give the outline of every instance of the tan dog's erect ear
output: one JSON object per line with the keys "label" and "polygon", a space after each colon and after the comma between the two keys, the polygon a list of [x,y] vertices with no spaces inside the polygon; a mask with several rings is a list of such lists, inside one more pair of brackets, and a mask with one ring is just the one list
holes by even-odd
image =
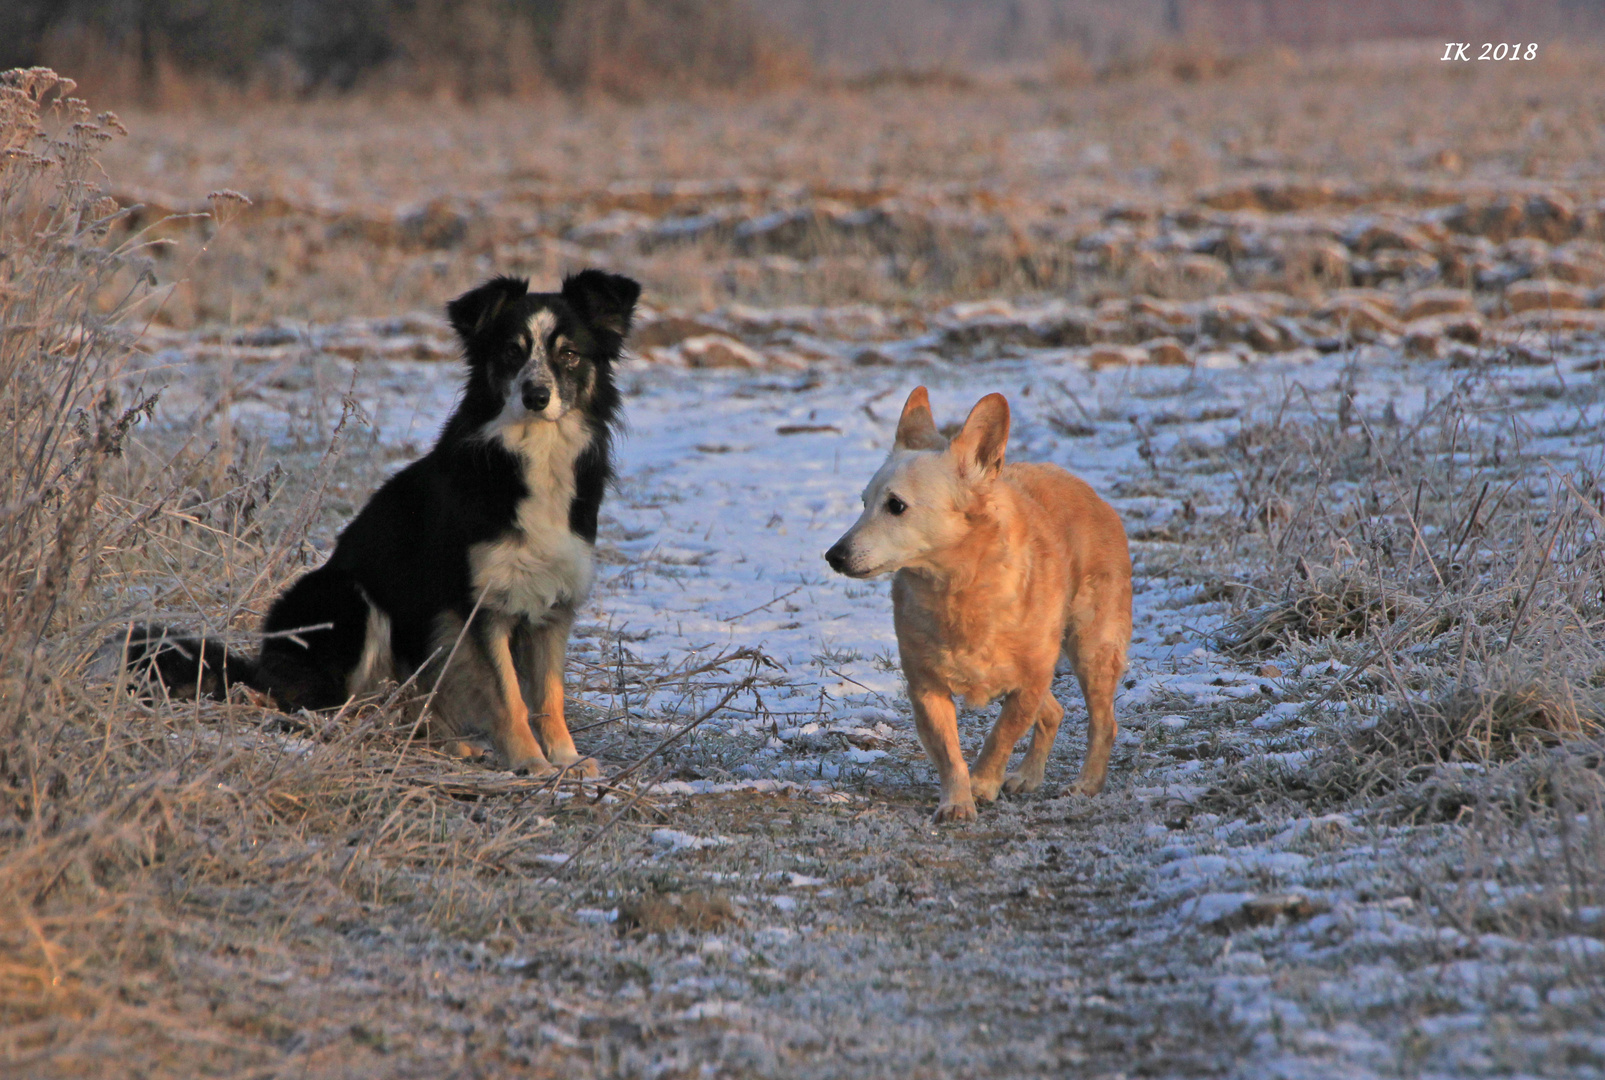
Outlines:
{"label": "tan dog's erect ear", "polygon": [[973,465],[990,478],[1003,466],[1010,425],[1009,407],[1003,395],[993,392],[981,399],[971,410],[960,433],[953,439],[950,450],[962,465]]}
{"label": "tan dog's erect ear", "polygon": [[922,385],[912,391],[904,405],[894,440],[894,449],[917,450],[940,450],[945,448],[946,442],[937,430],[930,407],[927,389]]}

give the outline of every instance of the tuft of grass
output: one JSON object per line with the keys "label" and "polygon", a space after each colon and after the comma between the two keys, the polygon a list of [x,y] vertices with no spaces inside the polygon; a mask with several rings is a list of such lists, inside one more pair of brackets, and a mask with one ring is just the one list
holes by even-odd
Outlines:
{"label": "tuft of grass", "polygon": [[1315,642],[1325,639],[1366,637],[1377,629],[1393,625],[1401,616],[1416,614],[1421,603],[1408,594],[1349,572],[1307,572],[1294,580],[1279,599],[1244,612],[1219,638],[1219,646],[1231,653],[1246,656],[1263,656],[1282,652],[1299,642]]}
{"label": "tuft of grass", "polygon": [[1468,808],[1483,804],[1503,806],[1508,813],[1520,804],[1552,802],[1542,777],[1558,758],[1598,765],[1597,739],[1605,729],[1605,703],[1598,691],[1557,677],[1553,672],[1498,666],[1423,697],[1400,700],[1357,725],[1331,728],[1305,773],[1276,775],[1274,785],[1304,802],[1327,810],[1368,804],[1394,820],[1455,820]]}
{"label": "tuft of grass", "polygon": [[1517,674],[1505,671],[1469,685],[1458,685],[1430,701],[1400,703],[1384,712],[1375,726],[1363,730],[1356,739],[1358,752],[1391,760],[1396,768],[1410,770],[1442,764],[1470,763],[1481,766],[1507,762],[1572,741],[1599,735],[1605,722],[1605,704],[1596,692],[1536,673]]}

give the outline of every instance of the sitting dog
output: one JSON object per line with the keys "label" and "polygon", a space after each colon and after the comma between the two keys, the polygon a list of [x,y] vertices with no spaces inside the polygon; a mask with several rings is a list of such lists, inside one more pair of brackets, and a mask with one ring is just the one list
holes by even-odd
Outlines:
{"label": "sitting dog", "polygon": [[[1085,483],[1053,464],[1004,464],[1010,413],[1003,395],[990,393],[975,406],[950,446],[937,431],[924,386],[906,399],[890,456],[865,488],[863,514],[825,555],[833,570],[861,579],[893,572],[894,623],[920,740],[939,771],[941,790],[936,822],[975,818],[975,800],[1039,788],[1063,711],[1050,689],[1060,652],[1068,658],[1081,685],[1089,716],[1088,748],[1075,791],[1092,796],[1103,788],[1116,727],[1113,705],[1131,637],[1132,571],[1126,535],[1116,512]],[[978,707],[1002,695],[1005,704],[971,772],[966,768],[958,738],[954,696]],[[1008,759],[1027,728],[1034,729],[1019,771],[1004,775]]]}
{"label": "sitting dog", "polygon": [[213,640],[177,638],[161,627],[137,627],[127,641],[130,668],[158,679],[171,693],[224,696],[230,682],[261,690],[286,710],[333,708],[389,677],[417,677],[446,736],[487,734],[508,768],[546,776],[562,768],[594,777],[596,764],[579,756],[565,723],[563,681],[566,645],[576,609],[591,588],[599,508],[611,474],[610,447],[621,404],[611,373],[629,329],[641,287],[629,278],[588,270],[565,279],[559,293],[529,293],[527,281],[499,276],[449,303],[446,313],[464,348],[468,371],[464,394],[431,451],[387,480],[340,535],[331,557],[279,595],[266,617],[260,654],[253,659],[230,652]]}

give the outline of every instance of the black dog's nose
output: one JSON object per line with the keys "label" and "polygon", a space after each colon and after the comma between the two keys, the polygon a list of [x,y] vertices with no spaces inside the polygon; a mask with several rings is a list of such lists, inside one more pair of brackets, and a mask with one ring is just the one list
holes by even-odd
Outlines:
{"label": "black dog's nose", "polygon": [[838,572],[845,573],[847,561],[847,551],[844,543],[839,541],[825,553],[825,559],[832,569]]}
{"label": "black dog's nose", "polygon": [[547,407],[551,399],[551,390],[549,386],[525,384],[522,391],[522,401],[526,408],[533,412],[541,412]]}

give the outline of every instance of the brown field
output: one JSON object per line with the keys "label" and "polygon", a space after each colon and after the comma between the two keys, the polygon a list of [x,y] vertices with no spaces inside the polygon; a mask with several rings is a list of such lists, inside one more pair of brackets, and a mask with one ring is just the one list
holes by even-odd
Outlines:
{"label": "brown field", "polygon": [[[1220,77],[1177,83],[1163,66],[1125,78],[1060,88],[1045,77],[965,90],[942,85],[780,93],[743,102],[714,96],[637,106],[549,99],[464,110],[415,101],[270,107],[246,113],[125,115],[134,133],[104,155],[113,193],[149,207],[139,220],[204,209],[206,192],[229,187],[256,201],[202,254],[181,244],[158,269],[165,280],[183,280],[161,317],[173,325],[336,319],[432,309],[494,267],[542,277],[585,260],[604,260],[642,278],[656,302],[702,309],[725,303],[878,303],[901,309],[972,298],[1223,291],[1208,266],[1188,273],[1131,256],[1166,223],[1161,212],[1298,211],[1298,228],[1256,238],[1253,219],[1237,223],[1227,257],[1237,289],[1267,285],[1254,272],[1269,252],[1242,249],[1241,241],[1319,240],[1365,213],[1412,216],[1425,210],[1550,189],[1586,209],[1599,197],[1598,58],[1553,47],[1540,62],[1505,67],[1441,66],[1423,46],[1373,46],[1366,52],[1310,58],[1271,53]],[[1259,199],[1229,194],[1260,182],[1284,191]]]}
{"label": "brown field", "polygon": [[[474,107],[367,98],[211,112],[123,112],[126,137],[70,133],[51,168],[0,167],[0,346],[7,428],[0,539],[0,1077],[1605,1075],[1605,845],[1598,381],[1605,306],[1605,57],[1549,44],[1533,63],[1440,65],[1432,46],[1219,61],[1181,52],[1097,81],[1066,71],[624,103],[547,98]],[[732,396],[788,391],[805,370],[856,395],[933,376],[985,387],[988,365],[1052,354],[1096,372],[1352,357],[1335,379],[1221,411],[1139,421],[1114,386],[1067,396],[1045,430],[1131,449],[1109,486],[1127,520],[1142,574],[1178,595],[1175,634],[1284,689],[1202,707],[1160,694],[1120,709],[1130,731],[1099,799],[1059,795],[1079,761],[1079,722],[1068,719],[1043,797],[1000,802],[970,828],[933,828],[931,769],[908,738],[845,742],[892,751],[880,773],[766,792],[666,793],[646,781],[730,781],[765,740],[677,730],[730,693],[779,700],[799,674],[738,655],[634,662],[625,633],[593,626],[571,673],[580,746],[603,759],[612,784],[572,791],[444,757],[400,723],[394,701],[353,703],[338,716],[282,716],[251,703],[140,702],[91,673],[90,654],[119,624],[152,616],[241,634],[404,453],[369,436],[358,398],[381,364],[448,360],[440,304],[494,271],[547,280],[596,263],[646,283],[639,380],[722,363],[757,368]],[[1228,859],[1243,836],[1312,868],[1294,888],[1271,856],[1243,866],[1218,910],[1162,886],[1178,861]],[[235,427],[236,386],[294,419],[276,442]],[[1284,745],[1239,738],[1294,691],[1312,704]],[[1368,380],[1413,392],[1413,369],[1452,387],[1402,422]],[[155,358],[181,375],[158,415],[138,407]],[[1165,430],[1231,420],[1230,437],[1209,449]],[[630,710],[663,687],[684,688],[685,710]],[[653,502],[632,478],[618,502]]]}

